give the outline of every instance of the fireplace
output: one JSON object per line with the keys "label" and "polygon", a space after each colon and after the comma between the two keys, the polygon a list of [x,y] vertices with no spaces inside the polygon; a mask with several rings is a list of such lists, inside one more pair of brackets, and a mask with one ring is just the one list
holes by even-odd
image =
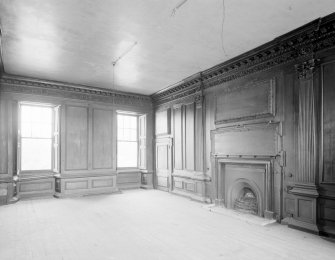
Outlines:
{"label": "fireplace", "polygon": [[258,201],[257,197],[253,191],[248,187],[243,187],[238,193],[239,195],[235,198],[233,202],[234,204],[234,209],[243,213],[253,214],[254,215],[258,215]]}
{"label": "fireplace", "polygon": [[218,205],[223,206],[227,208],[237,210],[237,211],[271,219],[274,218],[273,207],[273,169],[271,157],[267,158],[242,158],[221,157],[217,155],[215,157],[215,174],[213,177],[215,204]]}

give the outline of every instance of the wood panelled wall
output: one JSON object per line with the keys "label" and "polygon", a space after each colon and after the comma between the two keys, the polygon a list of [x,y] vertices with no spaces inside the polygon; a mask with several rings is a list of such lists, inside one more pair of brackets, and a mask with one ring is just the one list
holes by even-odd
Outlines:
{"label": "wood panelled wall", "polygon": [[156,173],[157,177],[156,182],[158,188],[182,195],[190,196],[198,200],[209,201],[209,197],[206,193],[207,178],[204,172],[203,166],[204,156],[203,119],[203,99],[198,100],[190,99],[188,101],[178,104],[173,104],[167,107],[162,108],[156,112]]}
{"label": "wood panelled wall", "polygon": [[211,201],[227,205],[223,191],[219,190],[227,184],[222,181],[226,162],[232,163],[265,162],[269,168],[266,191],[267,215],[289,224],[290,227],[307,230],[311,232],[335,235],[335,102],[335,14],[314,21],[258,48],[188,78],[178,85],[161,91],[153,95],[156,112],[156,123],[172,126],[163,137],[156,127],[156,147],[162,145],[162,137],[171,148],[164,150],[156,149],[156,164],[161,161],[160,155],[165,158],[169,170],[164,173],[164,182],[160,182],[157,173],[157,187],[204,201]]}
{"label": "wood panelled wall", "polygon": [[[57,197],[92,194],[109,193],[125,188],[152,187],[153,165],[153,149],[152,142],[153,114],[150,98],[138,95],[122,93],[113,93],[102,89],[90,90],[83,87],[15,77],[5,74],[0,83],[0,141],[0,196],[3,200],[0,204],[6,204],[19,198],[49,196],[53,195]],[[59,119],[57,133],[57,141],[55,145],[59,147],[57,154],[60,158],[53,172],[23,173],[18,174],[17,163],[18,110],[18,103],[23,101],[47,103],[59,108]],[[135,169],[117,169],[116,160],[117,153],[116,136],[117,132],[116,119],[118,110],[134,112],[139,115],[139,166]]]}

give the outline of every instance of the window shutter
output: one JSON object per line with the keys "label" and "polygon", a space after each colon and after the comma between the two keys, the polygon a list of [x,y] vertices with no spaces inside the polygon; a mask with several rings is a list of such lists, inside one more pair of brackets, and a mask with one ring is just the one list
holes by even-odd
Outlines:
{"label": "window shutter", "polygon": [[143,116],[139,116],[139,168],[142,169],[146,169],[146,115],[141,115]]}
{"label": "window shutter", "polygon": [[60,129],[59,122],[60,124],[59,116],[60,106],[56,106],[53,110],[53,171],[57,173],[59,173],[59,154],[59,140],[60,142],[59,133]]}

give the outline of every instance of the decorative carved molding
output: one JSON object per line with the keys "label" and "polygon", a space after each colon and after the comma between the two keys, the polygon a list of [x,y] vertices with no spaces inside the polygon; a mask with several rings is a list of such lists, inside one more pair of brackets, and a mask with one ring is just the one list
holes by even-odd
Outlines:
{"label": "decorative carved molding", "polygon": [[193,76],[190,80],[186,79],[180,84],[152,95],[155,104],[161,104],[174,99],[173,96],[181,94],[200,85],[205,89],[258,72],[270,69],[276,66],[281,65],[296,60],[300,58],[309,56],[316,52],[328,49],[335,46],[335,13],[322,19],[318,19],[286,34],[277,38],[272,41],[257,48]]}
{"label": "decorative carved molding", "polygon": [[313,75],[315,68],[316,64],[316,60],[315,59],[311,59],[302,63],[295,65],[296,72],[297,72],[299,80],[300,79],[305,79]]}
{"label": "decorative carved molding", "polygon": [[31,79],[22,78],[9,75],[5,75],[0,79],[1,87],[1,92],[13,92],[27,94],[48,96],[64,98],[77,99],[91,101],[111,103],[115,105],[121,105],[152,108],[152,102],[150,97],[145,95],[133,94],[117,91],[99,88],[90,87],[79,85],[74,85]]}

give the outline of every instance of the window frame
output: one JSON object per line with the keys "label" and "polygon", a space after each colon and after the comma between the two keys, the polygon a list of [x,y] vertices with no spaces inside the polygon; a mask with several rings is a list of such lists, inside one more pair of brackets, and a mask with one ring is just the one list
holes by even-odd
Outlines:
{"label": "window frame", "polygon": [[[60,134],[59,136],[60,128],[60,105],[53,104],[49,103],[34,102],[28,101],[19,101],[18,104],[18,113],[17,142],[17,174],[20,175],[41,173],[52,174],[59,172],[60,153],[59,148]],[[26,170],[22,170],[22,164],[21,166],[22,156],[22,145],[21,124],[21,107],[23,106],[49,107],[52,109],[51,135],[51,165],[50,169]],[[57,148],[55,148],[56,137],[57,139]],[[33,139],[35,138],[30,138]]]}
{"label": "window frame", "polygon": [[[116,161],[116,168],[119,170],[135,169],[139,169],[139,116],[141,115],[133,112],[123,111],[117,111],[116,116],[116,156],[117,154]],[[118,143],[119,145],[118,132],[119,127],[118,124],[118,117],[119,115],[136,117],[136,141],[127,141],[121,140],[124,142],[136,142],[137,146],[136,153],[137,151],[136,160],[136,166],[118,166]]]}

